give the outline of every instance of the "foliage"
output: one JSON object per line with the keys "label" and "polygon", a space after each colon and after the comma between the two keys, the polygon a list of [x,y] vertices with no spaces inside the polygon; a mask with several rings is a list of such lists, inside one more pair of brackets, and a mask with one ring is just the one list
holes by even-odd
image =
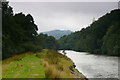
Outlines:
{"label": "foliage", "polygon": [[78,51],[85,51],[97,54],[104,54],[120,56],[120,36],[119,38],[120,30],[120,17],[119,19],[120,15],[120,9],[115,9],[117,10],[114,10],[109,13],[108,13],[100,18],[96,21],[91,24],[91,25],[84,29],[84,28],[80,31],[78,31],[67,36],[63,36],[59,41],[60,45],[60,49],[70,49]]}
{"label": "foliage", "polygon": [[12,6],[11,8],[8,4],[8,2],[2,2],[2,25],[3,23],[2,28],[2,42],[3,40],[2,47],[2,52],[3,56],[2,58],[4,59],[20,53],[30,51],[34,52],[40,50],[44,48],[53,49],[57,50],[58,46],[58,44],[54,37],[41,34],[38,34],[37,31],[38,30],[37,26],[34,22],[34,20],[32,16],[33,15],[28,14],[26,15],[22,13],[19,13],[14,15],[13,13]]}
{"label": "foliage", "polygon": [[41,34],[43,33],[40,34],[35,38],[36,44],[41,45],[45,50],[45,48],[48,49],[52,49],[57,50],[59,46],[59,45],[56,39],[52,36],[48,36],[47,34]]}

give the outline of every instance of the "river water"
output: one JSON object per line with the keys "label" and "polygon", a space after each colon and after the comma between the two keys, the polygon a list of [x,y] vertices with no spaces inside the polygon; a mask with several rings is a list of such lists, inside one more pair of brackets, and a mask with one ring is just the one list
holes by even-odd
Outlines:
{"label": "river water", "polygon": [[[70,59],[71,57],[71,60],[75,63],[76,67],[79,71],[80,72],[84,74],[87,78],[118,78],[118,59],[120,59],[120,58],[116,57],[106,56],[100,55],[96,55],[84,52],[78,52],[70,50],[69,50],[64,51],[68,54],[66,54]],[[62,49],[61,51],[58,52],[62,53]]]}

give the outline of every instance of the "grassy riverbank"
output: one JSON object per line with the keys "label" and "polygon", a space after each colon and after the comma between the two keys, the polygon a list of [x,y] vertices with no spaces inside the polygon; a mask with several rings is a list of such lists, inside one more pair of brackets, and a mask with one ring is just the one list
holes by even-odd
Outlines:
{"label": "grassy riverbank", "polygon": [[[73,67],[72,67],[74,63],[68,58],[65,56],[55,51],[51,50],[50,50],[45,49],[41,51],[36,53],[30,53],[32,52],[25,53],[18,55],[15,56],[7,59],[3,61],[2,66],[2,77],[5,78],[85,78],[85,76],[80,73]],[[69,67],[71,66],[72,68]]]}

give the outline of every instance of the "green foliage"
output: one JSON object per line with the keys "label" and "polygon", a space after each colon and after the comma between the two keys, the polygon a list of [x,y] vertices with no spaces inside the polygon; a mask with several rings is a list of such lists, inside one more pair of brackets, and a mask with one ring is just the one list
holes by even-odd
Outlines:
{"label": "green foliage", "polygon": [[[110,55],[116,55],[120,56],[119,52],[120,54],[120,35],[119,37],[120,31],[120,27],[119,29],[120,23],[119,25],[120,21],[119,20],[119,23],[114,24],[114,25],[109,28],[107,33],[106,34],[103,39],[103,47],[102,45],[103,50],[102,50],[104,54],[106,52]],[[105,48],[105,49],[104,50],[104,48]]]}
{"label": "green foliage", "polygon": [[36,38],[36,44],[41,45],[45,50],[45,48],[48,49],[52,49],[57,50],[59,46],[59,45],[55,38],[51,36],[46,35],[48,34],[41,34],[43,33],[39,34]]}
{"label": "green foliage", "polygon": [[120,17],[119,19],[120,15],[120,9],[115,9],[117,10],[114,10],[100,18],[85,29],[84,28],[80,31],[75,32],[70,35],[62,37],[59,41],[60,45],[60,49],[70,49],[78,51],[85,51],[97,54],[102,54],[113,55],[120,56],[120,36],[119,38],[120,30]]}
{"label": "green foliage", "polygon": [[12,6],[11,8],[8,4],[8,2],[3,2],[2,5],[2,25],[3,23],[2,28],[2,54],[3,52],[2,58],[4,59],[20,53],[30,51],[34,52],[40,50],[44,48],[53,49],[57,50],[58,46],[58,44],[54,37],[49,36],[41,34],[37,34],[37,30],[38,30],[37,26],[34,22],[34,20],[32,16],[30,14],[26,15],[22,13],[19,13],[14,15],[13,13]]}

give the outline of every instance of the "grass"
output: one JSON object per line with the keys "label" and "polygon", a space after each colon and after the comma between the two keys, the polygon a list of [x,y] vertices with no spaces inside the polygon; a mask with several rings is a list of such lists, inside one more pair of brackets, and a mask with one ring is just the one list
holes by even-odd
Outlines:
{"label": "grass", "polygon": [[[47,52],[47,55],[42,56],[44,57],[44,62],[45,60],[44,64],[45,70],[45,74],[47,78],[76,78],[79,77],[74,74],[72,74],[70,69],[68,68],[74,64],[71,60],[72,59],[70,59],[67,57],[53,50],[42,50]],[[73,70],[76,74],[76,71],[78,75],[79,74],[80,77],[81,75],[81,78],[85,78],[85,76],[79,73],[75,70],[77,69],[73,69]]]}
{"label": "grass", "polygon": [[[68,68],[74,64],[70,59],[63,55],[53,50],[51,50],[45,49],[40,52],[36,53],[29,53],[31,52],[21,54],[7,59],[3,61],[2,66],[2,78],[75,78],[78,77],[70,72],[72,71]],[[82,77],[80,78],[85,78],[82,74],[78,74]],[[74,71],[75,71],[79,72],[78,71],[74,69]]]}
{"label": "grass", "polygon": [[[4,62],[3,60],[2,70],[3,74],[2,72],[3,76],[1,77],[6,78],[45,78],[45,70],[43,66],[42,65],[42,59],[39,59],[39,58],[34,55],[36,54],[30,54],[23,57],[23,58],[19,60],[20,59],[16,59],[14,60],[8,59],[11,60],[11,61],[12,62],[6,61],[4,61],[8,63],[4,63]],[[19,55],[16,57],[20,56],[21,56],[23,55]],[[16,56],[13,58],[13,57],[11,58],[14,59]]]}

